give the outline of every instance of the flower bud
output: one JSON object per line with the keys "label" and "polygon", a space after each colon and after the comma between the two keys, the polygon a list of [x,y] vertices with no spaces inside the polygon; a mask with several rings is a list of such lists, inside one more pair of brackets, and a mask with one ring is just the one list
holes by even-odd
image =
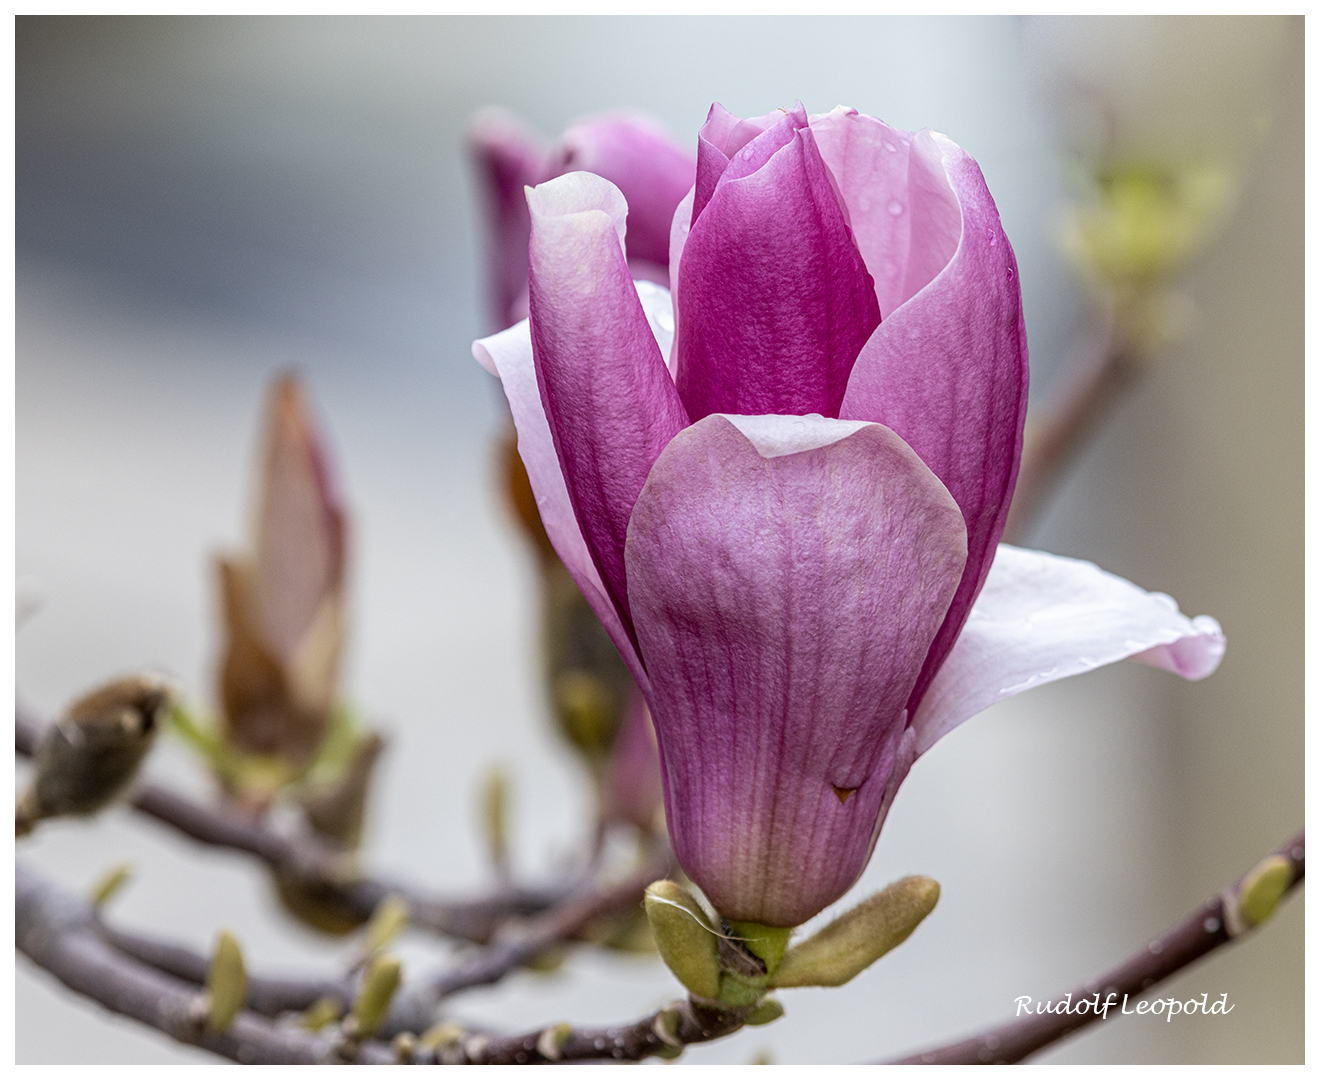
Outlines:
{"label": "flower bud", "polygon": [[375,1031],[387,1013],[393,996],[398,987],[401,977],[401,961],[395,956],[376,955],[369,963],[352,1010],[356,1021],[356,1037],[365,1037]]}
{"label": "flower bud", "polygon": [[845,984],[887,952],[904,941],[935,906],[939,896],[939,885],[930,878],[912,876],[892,884],[789,950],[771,981],[777,987],[812,986],[837,986]]}
{"label": "flower bud", "polygon": [[710,1000],[718,998],[720,992],[721,970],[718,955],[719,938],[699,905],[687,890],[675,882],[664,880],[653,883],[646,889],[645,908],[662,959],[683,985],[694,995]]}
{"label": "flower bud", "polygon": [[1249,927],[1257,926],[1270,917],[1281,898],[1293,881],[1293,868],[1287,859],[1278,855],[1272,855],[1263,860],[1245,876],[1238,893],[1238,911],[1244,923]]}
{"label": "flower bud", "polygon": [[129,785],[153,743],[171,692],[162,681],[150,676],[135,676],[115,681],[73,703],[63,717],[43,731],[34,755],[34,779],[17,808],[16,827],[19,836],[28,832],[39,819],[62,815],[90,815],[102,809]]}
{"label": "flower bud", "polygon": [[226,1030],[246,999],[247,976],[240,946],[232,934],[225,931],[219,934],[208,973],[206,986],[209,1003],[206,1023],[217,1032]]}

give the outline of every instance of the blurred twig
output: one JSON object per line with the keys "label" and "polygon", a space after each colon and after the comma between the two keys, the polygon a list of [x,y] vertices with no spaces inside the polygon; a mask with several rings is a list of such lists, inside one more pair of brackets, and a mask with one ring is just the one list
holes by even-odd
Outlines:
{"label": "blurred twig", "polygon": [[1003,537],[1004,542],[1021,544],[1059,483],[1099,425],[1139,379],[1149,365],[1141,353],[1108,326],[1098,339],[1088,339],[1080,344],[1063,389],[1054,402],[1028,417],[1020,469]]}
{"label": "blurred twig", "polygon": [[[245,852],[264,862],[275,872],[325,894],[365,922],[385,896],[401,896],[409,906],[410,924],[447,936],[480,943],[488,941],[506,919],[540,913],[569,895],[578,883],[578,879],[539,889],[502,885],[488,896],[469,900],[445,900],[428,896],[397,882],[360,874],[350,852],[306,834],[292,835],[278,832],[255,820],[217,808],[204,806],[154,783],[139,784],[127,801],[136,809],[200,843]],[[40,724],[20,708],[16,710],[16,751],[30,757],[40,732]]]}
{"label": "blurred twig", "polygon": [[[1285,865],[1290,873],[1285,884],[1279,883],[1285,895],[1304,880],[1304,829],[1248,873],[1121,964],[1071,992],[1070,1002],[1090,1001],[1098,993],[1101,1004],[1113,997],[1113,1016],[1120,1015],[1119,1005],[1127,995],[1140,995],[1212,951],[1236,939],[1273,913],[1272,901],[1259,918],[1253,918],[1246,884],[1259,880],[1260,872],[1274,863],[1281,873]],[[1090,1009],[1083,1013],[1068,1011],[1031,1015],[955,1043],[898,1060],[895,1064],[1010,1064],[1019,1062],[1034,1053],[1109,1015]]]}
{"label": "blurred twig", "polygon": [[[604,1029],[575,1029],[565,1023],[519,1036],[505,1037],[453,1028],[451,1037],[433,1042],[406,1037],[390,1043],[349,1039],[333,1023],[315,1033],[256,1014],[253,1007],[264,1000],[263,1008],[275,1011],[276,996],[298,986],[303,997],[319,984],[314,981],[249,979],[247,1006],[223,1033],[207,1028],[196,966],[206,961],[182,950],[135,936],[108,931],[89,902],[44,882],[20,865],[16,867],[16,936],[19,950],[79,994],[177,1039],[238,1062],[255,1064],[418,1063],[528,1064],[596,1060],[637,1061],[653,1055],[675,1056],[684,1045],[719,1038],[741,1028],[746,1010],[729,1012],[712,1011],[690,1001],[680,1001],[632,1023]],[[580,904],[566,905],[559,930],[567,936],[574,918],[586,920],[591,906],[584,895]],[[594,894],[603,905],[609,889]],[[168,972],[170,966],[184,968],[182,975]]]}

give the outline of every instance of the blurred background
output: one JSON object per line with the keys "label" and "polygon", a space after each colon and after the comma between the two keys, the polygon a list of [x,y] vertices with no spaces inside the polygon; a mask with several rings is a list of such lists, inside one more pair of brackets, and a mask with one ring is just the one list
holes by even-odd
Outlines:
{"label": "blurred background", "polygon": [[[589,839],[589,798],[579,767],[550,731],[538,670],[534,557],[501,502],[494,442],[505,422],[498,386],[470,359],[470,340],[487,331],[480,204],[463,143],[469,115],[487,103],[511,107],[551,138],[578,115],[621,106],[648,111],[691,144],[713,99],[746,116],[801,99],[811,113],[845,102],[900,127],[942,130],[979,160],[1019,259],[1037,405],[1086,321],[1087,302],[1056,253],[1051,214],[1071,190],[1062,139],[1029,79],[1021,26],[1009,19],[464,18],[47,18],[17,20],[17,568],[20,599],[40,599],[16,638],[18,692],[47,716],[99,681],[146,666],[174,674],[197,702],[213,702],[218,625],[209,556],[246,541],[258,416],[272,374],[293,367],[307,378],[353,513],[348,694],[391,735],[368,824],[367,862],[452,894],[487,886],[474,799],[480,773],[502,762],[514,778],[514,856],[523,878],[547,878]],[[1194,686],[1140,665],[1119,665],[1008,701],[965,725],[923,759],[906,783],[855,897],[911,872],[941,881],[941,905],[911,941],[843,990],[786,992],[784,1020],[684,1054],[683,1062],[848,1062],[907,1053],[1011,1017],[1014,997],[1050,998],[1117,961],[1249,867],[1302,823],[1303,53],[1301,18],[1272,21],[1270,122],[1242,158],[1240,207],[1186,281],[1195,317],[1090,446],[1029,539],[1034,546],[1088,559],[1223,622],[1230,648],[1219,673]],[[291,924],[278,910],[263,874],[242,858],[200,851],[120,809],[89,823],[52,822],[19,849],[33,868],[79,891],[120,859],[137,868],[112,917],[207,950],[218,927],[233,929],[257,971],[332,970],[349,948]],[[1062,1062],[1301,1062],[1303,1051],[1303,905],[1295,897],[1259,936],[1181,974],[1168,992],[1229,997],[1228,1017],[1118,1020],[1055,1048],[1041,1059]],[[657,960],[579,952],[556,975],[521,974],[453,1001],[454,1016],[514,1031],[567,1018],[579,1024],[627,1020],[674,997],[678,986]],[[188,1061],[202,1055],[72,997],[20,957],[17,969],[17,1057],[23,1063]],[[209,783],[181,749],[162,745],[148,771],[198,793]],[[434,969],[445,955],[433,941],[404,940],[405,977]]]}

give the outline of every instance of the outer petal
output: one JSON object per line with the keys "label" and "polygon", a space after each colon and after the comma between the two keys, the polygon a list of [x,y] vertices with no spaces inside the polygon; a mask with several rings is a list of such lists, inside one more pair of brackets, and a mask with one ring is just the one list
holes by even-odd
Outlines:
{"label": "outer petal", "polygon": [[1216,670],[1226,644],[1218,623],[1208,615],[1187,619],[1168,595],[1148,592],[1087,562],[1001,545],[984,587],[958,640],[929,689],[914,718],[918,754],[967,719],[996,702],[1036,686],[1130,657],[1193,679],[1203,678]]}
{"label": "outer petal", "polygon": [[608,596],[631,633],[623,555],[628,520],[652,463],[688,420],[636,292],[619,241],[625,207],[617,187],[590,173],[570,173],[528,192],[532,220],[530,297],[533,350],[542,399],[574,511]]}
{"label": "outer petal", "polygon": [[523,187],[539,183],[550,175],[547,143],[515,114],[505,109],[493,107],[481,110],[472,121],[468,135],[470,151],[477,166],[484,192],[491,239],[489,255],[490,295],[493,323],[505,328],[525,316],[530,221]]}
{"label": "outer petal", "polygon": [[714,412],[746,414],[837,414],[854,360],[881,318],[868,273],[849,231],[846,216],[800,107],[747,143],[728,163],[703,210],[700,183],[695,191],[695,217],[682,252],[679,281],[677,386],[690,415],[696,419]]}
{"label": "outer petal", "polygon": [[529,325],[525,320],[506,330],[473,343],[473,354],[483,367],[501,379],[518,435],[518,450],[526,468],[540,515],[549,539],[644,692],[649,685],[631,638],[607,593],[579,527],[559,463],[537,382]]}
{"label": "outer petal", "polygon": [[287,664],[296,656],[325,602],[342,594],[345,565],[345,522],[340,500],[332,484],[323,446],[310,422],[299,383],[292,375],[278,380],[271,401],[256,534],[255,586],[261,624],[267,641],[277,657]]}
{"label": "outer petal", "polygon": [[[1003,528],[1017,474],[1028,390],[1027,351],[1016,262],[977,164],[945,137],[920,131],[909,148],[908,209],[913,218],[905,281],[918,279],[942,256],[947,232],[948,194],[953,193],[961,210],[961,233],[952,258],[922,289],[887,315],[856,359],[839,416],[883,423],[899,433],[944,483],[964,513],[968,532],[968,560],[961,585],[912,695],[913,712],[956,639],[987,574]],[[864,117],[852,117],[853,126],[880,123]]]}
{"label": "outer petal", "polygon": [[634,511],[628,534],[629,593],[642,652],[652,679],[651,701],[664,770],[669,828],[680,862],[724,916],[782,926],[798,925],[841,895],[862,871],[904,723],[907,696],[961,573],[965,541],[961,515],[940,483],[901,440],[880,425],[852,425],[817,417],[715,417],[707,418],[678,435],[656,462]]}
{"label": "outer petal", "polygon": [[679,144],[652,120],[639,115],[619,114],[588,118],[569,127],[558,145],[553,165],[556,174],[579,170],[597,174],[619,187],[627,203],[627,254],[630,260],[642,259],[663,267],[668,265],[670,229],[675,209],[695,180],[696,162],[691,152]]}

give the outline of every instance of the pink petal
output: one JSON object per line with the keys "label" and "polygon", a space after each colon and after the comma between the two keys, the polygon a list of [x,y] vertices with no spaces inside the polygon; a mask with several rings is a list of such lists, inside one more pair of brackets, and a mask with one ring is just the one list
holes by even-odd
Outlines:
{"label": "pink petal", "polygon": [[629,595],[642,654],[651,676],[651,701],[665,775],[668,821],[676,852],[684,868],[725,916],[781,926],[798,925],[844,893],[865,866],[874,825],[905,725],[907,697],[961,573],[965,553],[962,517],[944,488],[906,445],[886,428],[811,417],[711,417],[680,433],[659,457],[632,514],[627,545]]}
{"label": "pink petal", "polygon": [[848,227],[846,217],[800,106],[748,142],[731,158],[702,210],[700,173],[694,204],[694,217],[674,280],[678,282],[677,386],[690,416],[696,419],[714,412],[742,414],[837,414],[854,360],[881,317],[869,277]]}
{"label": "pink petal", "polygon": [[996,702],[1037,686],[1128,658],[1169,670],[1190,679],[1202,679],[1216,669],[1225,651],[1225,640],[1217,622],[1208,615],[1187,619],[1167,595],[1148,592],[1087,562],[1001,545],[983,589],[957,641],[916,712],[917,753],[922,753],[956,726]]}
{"label": "pink petal", "polygon": [[286,375],[276,384],[268,417],[266,450],[256,542],[256,592],[266,641],[281,661],[292,661],[324,602],[342,589],[345,563],[345,522],[341,503],[333,487],[322,444],[311,424],[298,380]]}
{"label": "pink petal", "polygon": [[525,296],[528,268],[528,241],[531,227],[523,188],[539,183],[550,175],[546,142],[514,113],[493,106],[478,113],[470,125],[468,140],[483,191],[490,234],[489,269],[493,324],[505,327],[525,316]]}
{"label": "pink petal", "polygon": [[[946,256],[951,196],[961,210],[960,236],[951,258],[925,285],[886,316],[856,359],[839,416],[883,423],[899,434],[944,483],[964,513],[968,532],[968,557],[964,577],[914,690],[910,707],[914,709],[956,639],[987,574],[1003,527],[1017,474],[1028,387],[1027,353],[1016,262],[981,174],[972,158],[944,137],[923,131],[912,137],[909,152],[906,212],[913,216],[903,281],[914,284]],[[857,136],[846,157],[844,196],[852,199],[853,178],[867,173],[856,161],[867,146],[882,156],[888,130],[871,118],[830,114]],[[854,220],[866,217],[860,206],[854,206]],[[857,223],[873,237],[874,228]]]}
{"label": "pink petal", "polygon": [[647,117],[628,114],[613,114],[593,117],[575,123],[566,130],[556,150],[553,167],[556,175],[571,171],[587,171],[603,177],[619,188],[627,203],[627,253],[630,260],[643,260],[663,269],[668,264],[670,229],[675,209],[694,181],[696,165],[693,155]]}
{"label": "pink petal", "polygon": [[631,671],[644,690],[648,686],[645,673],[629,635],[600,578],[574,514],[542,402],[535,370],[529,324],[526,319],[506,330],[473,343],[473,356],[492,374],[500,377],[517,432],[519,453],[525,465],[539,511],[549,539]]}
{"label": "pink petal", "polygon": [[917,293],[945,267],[956,252],[961,229],[961,214],[939,159],[912,150],[913,135],[841,105],[830,113],[811,117],[810,124],[822,157],[835,179],[848,210],[855,238],[874,283],[883,318]]}
{"label": "pink petal", "polygon": [[630,628],[623,552],[629,515],[654,460],[688,420],[628,272],[621,244],[626,207],[617,188],[601,178],[581,171],[546,182],[527,194],[532,217],[530,296],[530,325],[538,382],[564,479],[587,545],[607,593],[626,627]]}

